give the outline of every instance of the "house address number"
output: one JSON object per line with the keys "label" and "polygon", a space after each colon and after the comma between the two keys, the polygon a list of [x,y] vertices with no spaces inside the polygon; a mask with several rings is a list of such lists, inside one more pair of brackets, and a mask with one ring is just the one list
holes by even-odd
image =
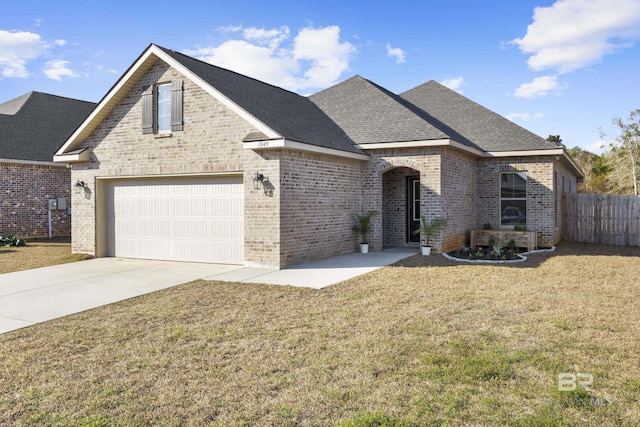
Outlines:
{"label": "house address number", "polygon": [[269,145],[269,141],[260,141],[258,142],[258,146],[259,148],[268,147]]}

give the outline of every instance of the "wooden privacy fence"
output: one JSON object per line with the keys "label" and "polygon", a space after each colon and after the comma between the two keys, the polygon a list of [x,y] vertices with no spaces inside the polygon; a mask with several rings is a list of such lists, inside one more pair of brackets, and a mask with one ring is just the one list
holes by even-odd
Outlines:
{"label": "wooden privacy fence", "polygon": [[563,228],[562,233],[564,239],[583,242],[600,243],[630,246],[640,246],[640,197],[634,196],[576,193],[563,193]]}

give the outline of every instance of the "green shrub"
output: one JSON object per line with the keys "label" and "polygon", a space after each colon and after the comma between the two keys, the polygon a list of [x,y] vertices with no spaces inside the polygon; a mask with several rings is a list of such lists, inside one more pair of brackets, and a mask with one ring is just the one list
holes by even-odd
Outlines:
{"label": "green shrub", "polygon": [[374,217],[379,213],[375,210],[371,210],[364,214],[356,214],[356,223],[352,227],[352,231],[357,234],[361,235],[361,243],[368,243],[368,235],[371,229],[371,222]]}
{"label": "green shrub", "polygon": [[26,240],[17,238],[14,234],[10,233],[5,233],[1,235],[0,240],[0,246],[25,246],[26,244]]}
{"label": "green shrub", "polygon": [[433,218],[431,221],[427,221],[426,216],[422,214],[420,225],[414,232],[414,234],[423,234],[424,238],[424,246],[429,246],[430,240],[433,236],[445,228],[448,222],[446,218],[440,217]]}

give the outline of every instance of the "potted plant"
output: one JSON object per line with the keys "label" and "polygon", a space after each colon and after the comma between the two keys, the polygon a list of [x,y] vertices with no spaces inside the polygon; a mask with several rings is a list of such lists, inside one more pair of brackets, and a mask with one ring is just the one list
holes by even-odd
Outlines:
{"label": "potted plant", "polygon": [[420,225],[417,230],[414,231],[415,234],[420,234],[421,232],[424,237],[424,243],[422,243],[421,248],[422,255],[428,256],[431,252],[430,240],[434,235],[442,230],[447,224],[447,220],[442,217],[438,217],[434,218],[430,221],[427,221],[426,216],[422,215]]}
{"label": "potted plant", "polygon": [[369,210],[366,214],[356,214],[356,223],[353,225],[352,230],[355,233],[360,235],[361,237],[360,247],[361,253],[368,253],[369,246],[368,239],[368,235],[371,229],[371,222],[373,218],[377,215],[377,211],[373,210]]}

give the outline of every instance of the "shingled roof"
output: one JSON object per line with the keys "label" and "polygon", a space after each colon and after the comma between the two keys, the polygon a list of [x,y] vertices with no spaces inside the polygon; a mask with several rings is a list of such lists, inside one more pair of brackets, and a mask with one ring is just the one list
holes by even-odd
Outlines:
{"label": "shingled roof", "polygon": [[54,154],[75,129],[79,126],[95,106],[94,103],[37,92],[30,92],[19,97],[0,104],[0,158],[16,160],[51,162]]}
{"label": "shingled roof", "polygon": [[394,93],[368,80],[356,75],[348,80],[324,90],[310,97],[311,101],[315,103],[333,119],[357,144],[380,143],[386,143],[451,139],[477,150],[482,150],[479,146],[459,133],[447,124],[441,121]]}
{"label": "shingled roof", "polygon": [[[424,142],[456,146],[479,155],[483,152],[508,152],[556,149],[560,148],[494,112],[435,82],[431,81],[398,95],[358,75],[306,98],[298,94],[191,57],[170,49],[151,44],[106,95],[91,115],[67,141],[58,154],[69,153],[88,136],[130,89],[132,82],[139,78],[159,59],[179,68],[211,94],[253,122],[258,130],[244,137],[244,142],[253,143],[271,139],[277,139],[341,151],[362,156],[368,144],[411,144]],[[21,101],[13,100],[11,105],[3,104],[6,110],[14,109]]]}
{"label": "shingled roof", "polygon": [[396,95],[360,76],[356,76],[311,96],[308,98],[324,111],[358,144],[409,141],[450,138],[446,133],[431,124],[398,102]]}
{"label": "shingled roof", "polygon": [[482,106],[452,90],[434,81],[430,81],[422,85],[400,94],[401,97],[451,128],[465,139],[480,147],[484,151],[490,152],[511,151],[525,151],[555,149],[560,147],[523,128],[494,112]]}
{"label": "shingled roof", "polygon": [[[334,149],[356,153],[362,153],[344,131],[319,108],[306,97],[237,73],[204,62],[172,50],[156,46],[256,118],[287,139]],[[255,138],[256,134],[249,137]]]}

